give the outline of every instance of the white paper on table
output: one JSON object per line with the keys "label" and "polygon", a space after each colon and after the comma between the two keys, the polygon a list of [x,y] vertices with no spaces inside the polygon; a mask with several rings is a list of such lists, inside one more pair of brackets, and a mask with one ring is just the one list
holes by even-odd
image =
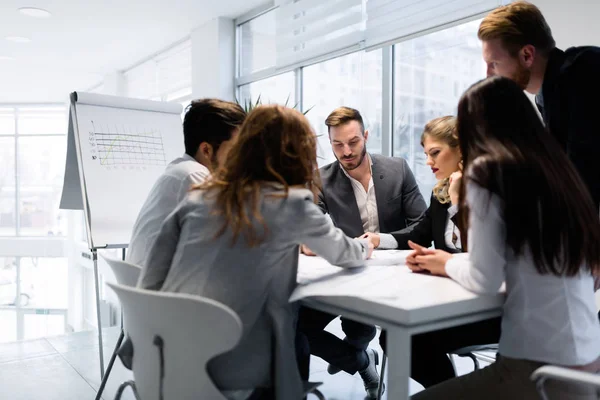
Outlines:
{"label": "white paper on table", "polygon": [[319,257],[308,257],[301,254],[297,278],[298,286],[291,296],[289,301],[296,301],[303,298],[315,296],[348,296],[368,298],[395,298],[398,294],[398,287],[397,283],[402,274],[406,273],[407,269],[399,266],[403,264],[408,251],[377,251],[372,259],[365,262],[365,267],[355,268],[341,268],[330,264],[325,260]]}
{"label": "white paper on table", "polygon": [[407,256],[414,250],[375,250],[369,260],[366,260],[366,265],[375,265],[379,266],[386,265],[405,265]]}

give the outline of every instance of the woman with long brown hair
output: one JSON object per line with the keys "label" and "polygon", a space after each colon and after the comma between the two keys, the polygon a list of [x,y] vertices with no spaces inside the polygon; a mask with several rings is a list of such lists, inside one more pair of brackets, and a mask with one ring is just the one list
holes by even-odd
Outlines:
{"label": "woman with long brown hair", "polygon": [[[416,395],[413,399],[538,399],[535,385],[530,379],[531,373],[540,366],[551,364],[596,372],[600,372],[600,326],[596,314],[593,275],[600,271],[600,223],[591,196],[579,175],[556,140],[546,131],[528,99],[516,83],[506,78],[495,77],[476,83],[462,96],[458,108],[458,129],[465,170],[460,197],[461,208],[468,217],[468,235],[462,239],[468,245],[469,257],[454,257],[440,267],[426,268],[433,274],[450,277],[469,290],[479,293],[497,293],[502,283],[506,282],[506,301],[503,309],[502,328],[497,361],[484,369],[444,382]],[[551,381],[547,386],[549,399],[597,399],[595,390]],[[419,270],[419,255],[413,268]]]}
{"label": "woman with long brown hair", "polygon": [[275,105],[256,107],[247,117],[224,165],[205,183],[192,190],[190,194],[166,220],[148,258],[149,262],[140,279],[140,286],[146,289],[195,294],[213,299],[227,305],[239,315],[243,324],[243,333],[240,343],[231,351],[215,358],[208,365],[208,372],[218,387],[232,397],[233,391],[258,388],[271,394],[252,398],[302,399],[302,382],[297,368],[294,347],[296,308],[287,301],[295,286],[300,244],[305,244],[332,264],[344,267],[361,266],[372,250],[370,243],[347,238],[313,203],[317,186],[316,137],[305,117],[299,111]]}

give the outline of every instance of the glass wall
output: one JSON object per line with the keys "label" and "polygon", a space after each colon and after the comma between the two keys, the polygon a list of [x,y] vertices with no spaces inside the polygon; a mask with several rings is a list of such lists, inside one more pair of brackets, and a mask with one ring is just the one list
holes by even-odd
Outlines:
{"label": "glass wall", "polygon": [[[416,176],[420,188],[427,201],[436,180],[426,164],[420,138],[425,124],[431,119],[445,115],[455,115],[457,103],[464,90],[473,83],[485,77],[485,67],[481,54],[481,45],[477,37],[478,20],[465,23],[408,40],[378,50],[355,52],[297,68],[279,75],[275,69],[275,11],[270,11],[238,26],[238,82],[238,95],[242,102],[247,99],[256,100],[260,94],[262,100],[283,103],[287,98],[296,100],[287,104],[300,103],[319,138],[319,165],[322,166],[335,160],[328,138],[325,119],[332,110],[340,106],[348,106],[360,110],[369,133],[367,147],[370,152],[405,158]],[[386,123],[384,116],[390,117]],[[302,89],[298,93],[294,88]],[[384,104],[386,98],[391,100]]]}
{"label": "glass wall", "polygon": [[68,286],[69,276],[67,259],[63,257],[68,225],[67,214],[59,209],[65,165],[67,120],[67,109],[63,106],[4,106],[0,108],[0,252],[4,256],[0,258],[0,342],[38,337],[65,332],[69,293]]}
{"label": "glass wall", "polygon": [[485,66],[481,54],[481,45],[477,37],[477,31],[480,21],[474,21],[426,35],[394,45],[394,70],[393,149],[392,156],[405,158],[413,171],[423,194],[428,201],[436,180],[430,169],[425,163],[426,159],[420,142],[424,126],[431,119],[446,115],[455,115],[458,101],[463,92],[473,83],[485,77]]}

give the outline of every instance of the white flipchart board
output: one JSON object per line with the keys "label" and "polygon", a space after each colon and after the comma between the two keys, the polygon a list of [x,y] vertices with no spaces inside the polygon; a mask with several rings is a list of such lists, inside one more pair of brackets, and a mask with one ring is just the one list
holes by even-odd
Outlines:
{"label": "white flipchart board", "polygon": [[60,209],[84,209],[89,249],[108,247],[127,247],[135,220],[152,186],[170,161],[182,155],[184,151],[181,115],[182,107],[179,103],[158,102],[79,92],[73,92],[71,96],[67,153],[64,183]]}

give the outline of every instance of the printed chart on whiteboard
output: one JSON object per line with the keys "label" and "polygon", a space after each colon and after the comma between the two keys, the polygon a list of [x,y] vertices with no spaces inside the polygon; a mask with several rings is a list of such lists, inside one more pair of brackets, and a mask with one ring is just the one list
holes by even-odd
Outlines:
{"label": "printed chart on whiteboard", "polygon": [[91,120],[92,129],[89,133],[89,139],[91,158],[98,161],[101,166],[108,170],[129,169],[144,169],[149,166],[166,166],[166,158],[162,134],[159,129],[154,128],[146,129],[140,127],[99,123]]}

